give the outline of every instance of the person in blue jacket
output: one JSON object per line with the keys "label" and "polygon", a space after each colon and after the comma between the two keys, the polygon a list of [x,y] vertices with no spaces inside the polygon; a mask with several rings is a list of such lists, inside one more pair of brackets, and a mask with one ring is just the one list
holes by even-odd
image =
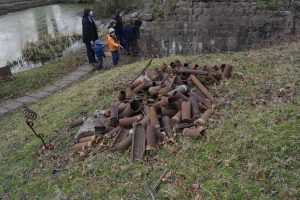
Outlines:
{"label": "person in blue jacket", "polygon": [[103,58],[106,58],[103,48],[103,47],[100,40],[96,40],[92,47],[93,47],[93,49],[95,53],[97,60],[96,70],[100,70],[104,67],[102,66],[103,64]]}

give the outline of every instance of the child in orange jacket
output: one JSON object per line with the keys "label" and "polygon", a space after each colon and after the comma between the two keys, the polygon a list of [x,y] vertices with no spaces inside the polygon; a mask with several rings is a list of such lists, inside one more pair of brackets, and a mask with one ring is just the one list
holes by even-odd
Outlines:
{"label": "child in orange jacket", "polygon": [[118,65],[118,63],[120,56],[119,49],[122,48],[123,50],[123,47],[119,44],[115,35],[115,31],[114,28],[110,28],[109,30],[109,34],[107,35],[107,39],[109,47],[110,52],[112,53],[112,57],[113,65],[116,66]]}

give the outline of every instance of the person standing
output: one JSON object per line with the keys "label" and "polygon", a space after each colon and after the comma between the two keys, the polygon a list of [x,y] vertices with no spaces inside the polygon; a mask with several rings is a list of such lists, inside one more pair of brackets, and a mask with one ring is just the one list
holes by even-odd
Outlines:
{"label": "person standing", "polygon": [[115,29],[115,34],[117,38],[121,45],[122,44],[123,46],[123,20],[120,13],[121,13],[121,10],[119,9],[117,9],[114,16],[111,18],[114,19],[116,21],[116,25],[114,29]]}
{"label": "person standing", "polygon": [[93,19],[93,13],[91,9],[87,8],[85,9],[84,10],[84,14],[82,18],[82,31],[83,43],[85,43],[87,51],[88,60],[90,64],[96,63],[97,62],[95,58],[95,53],[93,50],[92,46],[94,43],[99,37],[98,38],[98,33],[96,25]]}
{"label": "person standing", "polygon": [[134,31],[133,27],[134,28],[131,23],[131,20],[129,19],[125,19],[125,23],[123,27],[123,36],[124,42],[123,40],[124,47],[126,51],[127,56],[128,55],[132,55],[134,45],[133,44],[133,43],[135,39]]}
{"label": "person standing", "polygon": [[110,53],[111,51],[113,64],[115,66],[119,65],[118,64],[118,63],[120,56],[119,49],[122,48],[123,50],[123,47],[119,44],[115,34],[115,32],[114,28],[110,28],[109,30],[109,34],[107,35],[107,39],[109,47]]}

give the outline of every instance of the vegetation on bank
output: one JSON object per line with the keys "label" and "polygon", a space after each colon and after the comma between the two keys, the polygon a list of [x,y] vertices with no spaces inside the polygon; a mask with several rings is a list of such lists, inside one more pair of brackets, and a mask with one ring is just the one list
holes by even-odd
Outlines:
{"label": "vegetation on bank", "polygon": [[[67,129],[68,120],[84,112],[90,112],[110,106],[111,100],[118,95],[117,86],[128,83],[139,73],[147,62],[140,62],[104,72],[52,96],[32,106],[40,116],[36,123],[37,130],[45,134],[46,140],[56,145],[54,150],[41,155],[37,153],[41,142],[32,135],[25,123],[20,110],[10,114],[0,120],[0,198],[7,199],[122,199],[136,199],[144,196],[148,190],[144,187],[146,182],[152,187],[166,168],[171,174],[171,180],[162,183],[157,194],[157,199],[263,199],[267,198],[282,199],[300,199],[300,142],[299,129],[300,119],[299,68],[300,52],[298,42],[287,46],[278,46],[267,49],[235,53],[207,54],[186,57],[178,56],[153,60],[153,67],[179,59],[184,62],[213,65],[227,63],[235,66],[233,78],[211,89],[217,94],[218,102],[217,106],[218,112],[211,121],[207,136],[200,139],[193,139],[180,137],[176,147],[168,145],[151,155],[143,162],[131,164],[129,153],[121,154],[108,149],[100,151],[95,148],[84,161],[72,149],[75,130],[70,132]],[[280,97],[277,92],[279,88],[285,88],[286,92]]]}
{"label": "vegetation on bank", "polygon": [[64,35],[59,35],[55,36],[55,37],[50,34],[46,34],[41,36],[38,41],[30,42],[26,42],[22,47],[22,57],[25,61],[40,62],[45,62],[58,57],[61,57],[64,50],[72,44],[77,41],[80,40],[81,37],[82,36],[76,33],[72,33],[74,34]]}
{"label": "vegetation on bank", "polygon": [[22,72],[17,73],[13,75],[12,80],[8,80],[0,79],[0,103],[8,99],[13,99],[18,97],[23,96],[30,92],[34,91],[51,84],[58,80],[62,78],[73,71],[78,67],[86,62],[86,58],[82,55],[82,51],[77,51],[79,52],[72,53],[60,59],[55,60],[47,63],[40,67]]}

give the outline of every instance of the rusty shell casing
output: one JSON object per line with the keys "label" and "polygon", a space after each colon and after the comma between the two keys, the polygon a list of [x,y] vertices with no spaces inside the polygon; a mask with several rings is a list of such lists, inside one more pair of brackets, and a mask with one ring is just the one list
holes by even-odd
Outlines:
{"label": "rusty shell casing", "polygon": [[195,96],[191,96],[189,99],[189,100],[191,103],[192,108],[192,112],[193,118],[199,118],[200,116],[200,110],[198,105],[197,98]]}
{"label": "rusty shell casing", "polygon": [[116,106],[112,106],[110,109],[110,117],[111,117],[110,121],[110,125],[114,127],[117,125],[118,121],[118,111]]}
{"label": "rusty shell casing", "polygon": [[202,126],[199,126],[195,128],[186,128],[183,130],[183,134],[184,136],[195,137],[200,137],[202,132],[204,129]]}
{"label": "rusty shell casing", "polygon": [[182,103],[182,122],[185,123],[191,122],[192,118],[191,113],[191,102],[189,101],[185,101],[183,102]]}
{"label": "rusty shell casing", "polygon": [[207,72],[199,69],[200,70],[196,69],[192,69],[183,68],[175,70],[179,73],[195,74],[201,74],[202,75],[207,74]]}
{"label": "rusty shell casing", "polygon": [[111,138],[115,136],[116,134],[121,128],[120,126],[119,126],[115,128],[109,132],[105,134],[106,139],[107,138]]}
{"label": "rusty shell casing", "polygon": [[132,117],[124,118],[119,120],[119,125],[122,127],[130,127],[132,126],[134,122],[141,120],[143,117],[143,115],[139,114],[141,115],[137,115]]}
{"label": "rusty shell casing", "polygon": [[124,140],[114,146],[114,150],[116,150],[120,152],[123,152],[129,148],[132,144],[132,136],[130,133]]}
{"label": "rusty shell casing", "polygon": [[150,87],[148,90],[151,96],[152,95],[153,96],[154,95],[158,95],[159,93],[160,88],[161,90],[161,86],[152,86],[154,87]]}
{"label": "rusty shell casing", "polygon": [[139,78],[137,79],[132,83],[129,85],[130,89],[132,90],[142,83],[143,81],[143,79]]}
{"label": "rusty shell casing", "polygon": [[149,124],[147,127],[146,132],[146,150],[151,150],[155,149],[156,145],[156,134],[155,127],[153,125]]}
{"label": "rusty shell casing", "polygon": [[149,109],[149,114],[150,124],[154,126],[155,128],[159,128],[160,126],[159,120],[158,117],[156,110],[157,109],[153,106],[152,105]]}
{"label": "rusty shell casing", "polygon": [[127,97],[126,93],[127,92],[123,90],[121,91],[120,92],[118,98],[119,101],[123,101],[126,100],[126,95]]}
{"label": "rusty shell casing", "polygon": [[184,94],[179,91],[175,91],[172,96],[173,98],[178,99],[184,99],[182,100],[188,101],[188,97],[184,95]]}
{"label": "rusty shell casing", "polygon": [[161,116],[166,116],[173,117],[177,112],[177,110],[172,108],[162,107],[160,108],[161,112]]}
{"label": "rusty shell casing", "polygon": [[197,98],[198,102],[200,102],[206,106],[208,106],[208,102],[207,98],[202,95],[202,94],[197,92],[193,92],[191,95],[195,96]]}
{"label": "rusty shell casing", "polygon": [[165,137],[165,135],[161,132],[159,128],[157,128],[156,130],[155,128],[155,133],[156,141],[163,141]]}
{"label": "rusty shell casing", "polygon": [[89,136],[85,137],[79,139],[79,143],[92,141],[93,142],[97,141],[96,140],[96,136],[94,134],[93,136]]}
{"label": "rusty shell casing", "polygon": [[92,141],[88,141],[86,142],[78,143],[73,146],[73,147],[76,151],[80,151],[86,149],[87,148],[91,148],[93,146],[93,142]]}
{"label": "rusty shell casing", "polygon": [[94,124],[94,128],[96,133],[103,134],[105,132],[105,128],[104,124],[103,124],[99,122],[95,122]]}
{"label": "rusty shell casing", "polygon": [[121,113],[119,118],[130,117],[135,115],[139,113],[142,107],[142,105],[139,101],[135,100],[133,100],[128,104],[127,105],[123,112]]}
{"label": "rusty shell casing", "polygon": [[208,81],[213,83],[218,84],[218,81],[210,72],[207,76],[206,80],[208,80]]}
{"label": "rusty shell casing", "polygon": [[142,110],[143,113],[145,114],[149,113],[149,106],[146,104],[144,104]]}
{"label": "rusty shell casing", "polygon": [[122,102],[122,103],[119,104],[117,108],[118,109],[118,113],[122,113],[125,109],[127,106],[127,104]]}
{"label": "rusty shell casing", "polygon": [[148,88],[149,87],[151,83],[148,79],[144,79],[143,82],[136,87],[135,87],[133,91],[136,93],[137,93]]}
{"label": "rusty shell casing", "polygon": [[182,111],[178,111],[172,118],[171,120],[172,124],[180,123],[182,116]]}
{"label": "rusty shell casing", "polygon": [[183,94],[188,92],[188,88],[187,85],[180,85],[178,86],[173,90],[169,92],[168,93],[169,96],[173,96],[174,92],[178,91],[182,93],[183,93]]}
{"label": "rusty shell casing", "polygon": [[154,81],[158,79],[159,77],[159,75],[156,70],[150,69],[148,69],[148,71],[147,69],[145,73],[146,77],[147,77],[152,81]]}
{"label": "rusty shell casing", "polygon": [[169,102],[170,98],[166,97],[162,97],[159,101],[154,104],[155,109],[156,108],[161,107],[165,107],[169,106],[170,100]]}
{"label": "rusty shell casing", "polygon": [[205,125],[205,124],[210,117],[214,112],[215,111],[211,109],[207,109],[201,116],[200,118],[195,121],[195,124],[198,124],[202,126]]}
{"label": "rusty shell casing", "polygon": [[164,130],[168,137],[172,137],[174,136],[172,130],[171,125],[171,121],[169,116],[163,116],[162,118],[162,122],[164,129]]}
{"label": "rusty shell casing", "polygon": [[139,123],[136,123],[134,126],[134,128],[132,138],[132,144],[131,155],[131,159],[134,163],[135,160],[142,160],[145,152],[146,144],[146,132],[144,126]]}
{"label": "rusty shell casing", "polygon": [[80,117],[75,119],[74,119],[70,121],[69,127],[72,128],[74,128],[83,124],[86,118],[84,117]]}
{"label": "rusty shell casing", "polygon": [[115,135],[113,139],[113,141],[111,145],[113,147],[117,144],[123,141],[128,135],[128,134],[127,130],[121,127]]}
{"label": "rusty shell casing", "polygon": [[209,78],[212,79],[210,80],[215,79],[213,80],[217,82],[221,80],[222,76],[222,74],[221,74],[215,70],[215,69],[211,67],[205,66],[203,69],[208,72],[208,75],[213,76]]}
{"label": "rusty shell casing", "polygon": [[201,112],[202,111],[203,112],[207,110],[209,108],[201,102],[200,103],[199,101],[198,106]]}
{"label": "rusty shell casing", "polygon": [[232,74],[233,66],[229,65],[226,65],[223,72],[222,77],[223,79],[227,79],[231,78]]}
{"label": "rusty shell casing", "polygon": [[207,89],[206,87],[205,89],[205,85],[204,87],[197,78],[196,76],[192,75],[190,75],[190,78],[195,85],[199,88],[201,92],[205,94],[208,99],[213,102],[215,101],[214,97],[213,96]]}

